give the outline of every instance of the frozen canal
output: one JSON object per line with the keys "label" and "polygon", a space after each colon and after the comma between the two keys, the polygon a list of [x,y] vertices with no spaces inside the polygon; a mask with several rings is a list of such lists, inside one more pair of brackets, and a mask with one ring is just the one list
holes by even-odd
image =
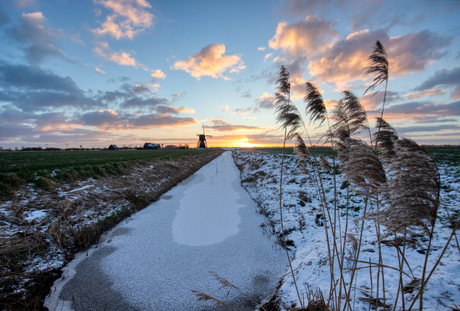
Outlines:
{"label": "frozen canal", "polygon": [[208,272],[213,271],[225,278],[258,301],[272,294],[286,266],[285,254],[274,241],[264,234],[260,225],[264,220],[263,216],[256,214],[254,204],[240,184],[239,172],[232,158],[229,150],[205,166],[189,178],[162,196],[160,200],[132,216],[111,230],[97,248],[93,248],[87,253],[80,254],[66,267],[63,278],[56,282],[45,304],[52,310],[215,310],[210,302],[198,302],[191,290],[198,290],[220,299],[237,310],[253,310],[255,305],[233,290],[227,297],[228,289],[218,290],[220,285]]}

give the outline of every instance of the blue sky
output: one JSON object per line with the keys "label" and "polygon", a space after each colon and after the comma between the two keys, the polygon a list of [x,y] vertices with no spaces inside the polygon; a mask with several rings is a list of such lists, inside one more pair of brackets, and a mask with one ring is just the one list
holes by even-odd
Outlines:
{"label": "blue sky", "polygon": [[[275,119],[273,96],[276,86],[275,82],[281,65],[286,65],[291,75],[294,103],[304,112],[303,96],[306,81],[312,81],[318,86],[331,110],[345,88],[361,96],[372,78],[363,74],[375,41],[380,40],[386,48],[390,62],[389,95],[384,118],[397,129],[399,134],[423,144],[460,144],[460,2],[456,0],[379,1],[310,0],[218,1],[78,0],[1,0],[0,8],[0,144],[3,148],[29,146],[68,147],[104,147],[114,143],[120,146],[139,146],[146,142],[196,145],[196,136],[204,124],[211,146],[272,146],[282,144],[282,136]],[[372,125],[378,113],[381,98],[379,94],[362,98]],[[316,142],[325,129],[308,126],[309,133]]]}

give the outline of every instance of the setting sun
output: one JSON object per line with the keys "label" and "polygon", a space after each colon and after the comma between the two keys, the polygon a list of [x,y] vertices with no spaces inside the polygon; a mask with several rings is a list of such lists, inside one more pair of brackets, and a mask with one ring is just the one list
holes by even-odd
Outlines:
{"label": "setting sun", "polygon": [[251,148],[259,146],[256,144],[249,143],[249,140],[246,138],[244,139],[236,145],[239,147],[246,148]]}

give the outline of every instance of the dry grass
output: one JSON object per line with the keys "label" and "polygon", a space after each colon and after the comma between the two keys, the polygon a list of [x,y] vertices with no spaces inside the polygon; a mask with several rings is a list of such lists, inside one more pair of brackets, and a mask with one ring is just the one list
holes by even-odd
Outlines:
{"label": "dry grass", "polygon": [[[325,310],[352,310],[351,295],[355,276],[358,266],[364,227],[370,225],[375,228],[378,251],[378,262],[368,264],[370,284],[377,284],[368,296],[359,298],[363,301],[367,301],[372,308],[386,310],[390,308],[386,303],[385,269],[394,269],[400,272],[400,286],[392,296],[396,297],[395,307],[400,294],[403,309],[411,310],[414,306],[415,300],[419,300],[419,309],[423,309],[423,291],[437,264],[428,273],[427,265],[440,199],[440,179],[437,166],[432,156],[412,140],[399,138],[396,132],[383,118],[387,87],[389,62],[383,45],[377,40],[372,54],[369,58],[370,64],[366,73],[374,75],[374,80],[365,93],[385,82],[385,93],[381,110],[381,115],[376,124],[377,129],[373,139],[368,122],[367,114],[358,97],[348,90],[344,91],[342,99],[338,102],[331,116],[328,115],[321,94],[312,83],[306,82],[306,110],[311,122],[328,120],[329,130],[323,138],[337,150],[340,163],[340,169],[353,192],[364,197],[365,207],[362,213],[360,229],[352,235],[348,231],[348,216],[342,225],[337,215],[337,188],[335,176],[337,172],[333,163],[334,189],[335,198],[332,203],[327,201],[319,168],[326,172],[331,172],[332,168],[324,158],[312,158],[302,136],[310,137],[299,113],[290,100],[289,72],[282,65],[276,95],[278,105],[276,110],[278,123],[285,132],[285,141],[294,138],[297,142],[296,150],[300,171],[307,172],[306,165],[312,166],[325,222],[325,240],[327,244],[331,283]],[[429,242],[424,263],[418,263],[423,267],[417,294],[409,306],[405,304],[402,277],[410,266],[398,245],[409,246],[412,240],[409,236],[413,233],[420,234],[420,228],[425,231],[424,237]],[[382,241],[382,225],[387,229],[387,235],[401,240],[395,242],[400,262],[398,267],[390,267],[384,264],[381,245]],[[282,176],[280,182],[280,215],[282,224]],[[306,310],[297,289],[300,310]],[[351,275],[345,281],[345,268],[351,271]],[[446,248],[455,232],[455,228],[444,248]],[[350,265],[344,265],[344,259],[351,261]],[[351,245],[351,252],[346,248],[347,244]],[[283,173],[283,164],[281,164],[281,177]],[[329,124],[331,118],[335,123]],[[347,216],[349,205],[347,199]],[[294,284],[296,280],[292,272]],[[372,208],[372,214],[367,211]]]}

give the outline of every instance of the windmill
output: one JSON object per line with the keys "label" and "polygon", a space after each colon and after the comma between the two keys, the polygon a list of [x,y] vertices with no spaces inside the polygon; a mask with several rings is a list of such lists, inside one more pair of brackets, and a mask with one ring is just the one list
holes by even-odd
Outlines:
{"label": "windmill", "polygon": [[209,135],[205,135],[204,126],[203,124],[203,133],[201,134],[197,134],[197,135],[199,138],[197,142],[197,148],[207,148],[206,136],[209,137],[213,137]]}

